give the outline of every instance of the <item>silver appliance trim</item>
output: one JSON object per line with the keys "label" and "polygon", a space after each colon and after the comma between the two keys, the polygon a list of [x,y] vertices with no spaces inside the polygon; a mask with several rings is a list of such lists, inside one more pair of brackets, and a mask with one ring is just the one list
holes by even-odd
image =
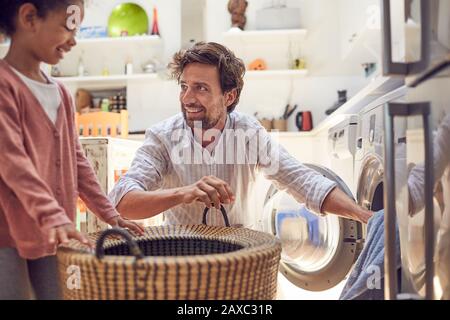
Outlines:
{"label": "silver appliance trim", "polygon": [[430,103],[415,103],[411,104],[401,103],[388,103],[385,107],[385,186],[384,190],[385,212],[385,298],[388,300],[394,300],[398,298],[396,263],[396,248],[395,244],[396,236],[396,219],[397,215],[396,211],[395,186],[395,153],[394,130],[394,117],[398,116],[402,116],[406,117],[414,115],[421,115],[423,120],[425,148],[425,242],[425,299],[433,299],[434,287],[434,267],[433,263],[434,249],[434,227],[433,188],[434,184],[432,128],[431,117]]}
{"label": "silver appliance trim", "polygon": [[390,0],[382,0],[381,4],[382,20],[382,25],[383,63],[383,71],[384,75],[407,75],[418,74],[427,68],[429,64],[430,58],[429,41],[431,37],[431,27],[429,22],[430,18],[430,6],[428,0],[420,0],[421,12],[421,60],[413,63],[395,63],[392,59],[392,34],[391,17]]}

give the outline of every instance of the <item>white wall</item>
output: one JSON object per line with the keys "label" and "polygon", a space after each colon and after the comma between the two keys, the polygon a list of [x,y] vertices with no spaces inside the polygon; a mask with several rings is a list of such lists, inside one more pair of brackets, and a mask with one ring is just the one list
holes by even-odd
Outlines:
{"label": "white wall", "polygon": [[[294,117],[297,111],[304,110],[312,110],[313,123],[316,127],[320,122],[326,118],[324,111],[336,101],[338,96],[336,91],[339,89],[347,89],[349,98],[356,94],[367,82],[363,77],[357,77],[329,76],[327,77],[315,77],[295,78],[291,79],[282,77],[273,79],[252,79],[245,82],[241,97],[240,102],[236,110],[251,114],[258,112],[258,117],[279,117],[283,114],[286,103],[298,104],[298,110],[289,118],[288,125],[288,130],[293,131],[297,131]],[[292,86],[292,95],[291,92],[291,84]]]}
{"label": "white wall", "polygon": [[196,41],[201,41],[205,39],[203,12],[206,4],[206,0],[182,0],[181,3],[182,12],[181,31],[181,40],[182,46],[188,43],[192,38]]}
{"label": "white wall", "polygon": [[128,91],[129,113],[129,131],[142,131],[154,124],[159,122],[179,112],[180,112],[180,104],[178,100],[179,87],[175,81],[155,81],[150,83],[136,84],[129,86]]}
{"label": "white wall", "polygon": [[[334,104],[337,99],[337,90],[348,89],[348,99],[369,83],[364,77],[362,68],[358,65],[352,65],[351,61],[342,61],[341,56],[340,22],[338,13],[339,1],[333,0],[286,0],[287,6],[300,8],[301,16],[301,27],[308,30],[306,38],[299,44],[297,49],[306,57],[308,76],[291,78],[285,77],[278,77],[274,79],[247,79],[245,84],[240,103],[237,110],[252,114],[258,111],[258,116],[271,118],[281,116],[287,103],[298,104],[300,110],[311,110],[313,114],[313,122],[316,126],[326,117],[325,110]],[[206,0],[205,14],[206,40],[224,43],[223,33],[229,30],[231,25],[231,17],[227,9],[228,0]],[[249,46],[232,48],[240,57],[245,56],[244,61],[248,63],[248,54],[264,55],[287,58],[288,53],[283,54],[278,46],[283,44],[265,43],[265,47],[260,47],[260,52]],[[267,0],[248,0],[249,5],[246,12],[247,20],[246,30],[256,30],[256,11],[271,5],[273,1]],[[288,129],[296,131],[293,115],[289,120]]]}
{"label": "white wall", "polygon": [[[311,76],[348,75],[363,75],[363,70],[359,66],[355,66],[351,61],[342,61],[340,31],[341,27],[341,23],[339,19],[340,6],[346,4],[340,0],[285,0],[288,7],[300,8],[301,27],[308,30],[308,34],[304,42],[301,46],[301,51],[306,57],[308,67]],[[206,0],[206,18],[205,25],[207,25],[206,38],[209,41],[222,41],[222,34],[231,28],[231,18],[228,12],[227,7],[228,0]],[[268,7],[272,4],[272,0],[248,0],[249,5],[246,11],[247,23],[245,30],[256,30],[256,11],[263,8]],[[364,9],[358,8],[362,10],[357,13],[363,15],[367,14]]]}

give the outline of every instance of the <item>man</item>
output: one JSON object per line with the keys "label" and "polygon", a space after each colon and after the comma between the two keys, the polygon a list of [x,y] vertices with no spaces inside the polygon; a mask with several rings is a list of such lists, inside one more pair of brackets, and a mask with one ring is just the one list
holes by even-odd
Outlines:
{"label": "man", "polygon": [[[178,80],[181,88],[180,97],[181,113],[147,129],[144,145],[139,149],[128,173],[121,178],[110,195],[119,212],[130,219],[148,218],[163,212],[166,224],[198,224],[202,222],[202,214],[205,206],[219,209],[222,204],[227,211],[231,225],[250,226],[254,214],[250,195],[255,192],[257,172],[261,172],[280,189],[284,189],[296,199],[318,214],[332,213],[366,223],[373,213],[358,206],[340,190],[336,188],[336,184],[301,164],[273,141],[271,137],[254,118],[234,111],[238,103],[243,84],[245,65],[230,50],[217,43],[198,43],[187,50],[176,53],[170,65],[173,77]],[[223,225],[222,215],[210,211],[208,224]]]}

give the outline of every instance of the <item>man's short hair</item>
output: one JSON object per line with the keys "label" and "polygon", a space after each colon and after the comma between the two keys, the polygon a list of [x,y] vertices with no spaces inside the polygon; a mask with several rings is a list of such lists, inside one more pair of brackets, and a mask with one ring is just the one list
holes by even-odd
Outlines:
{"label": "man's short hair", "polygon": [[228,92],[235,89],[237,93],[235,101],[228,107],[228,113],[232,112],[236,107],[239,101],[240,96],[244,83],[243,79],[245,72],[245,66],[242,60],[236,57],[231,50],[220,44],[213,42],[199,42],[188,49],[179,51],[173,56],[173,60],[169,65],[172,77],[179,82],[182,74],[186,66],[191,63],[199,63],[211,65],[217,67],[219,74],[220,85],[223,92]]}

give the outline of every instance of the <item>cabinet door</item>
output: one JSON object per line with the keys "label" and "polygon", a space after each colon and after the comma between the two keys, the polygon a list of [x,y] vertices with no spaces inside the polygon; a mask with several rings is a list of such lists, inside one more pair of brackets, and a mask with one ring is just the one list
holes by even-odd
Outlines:
{"label": "cabinet door", "polygon": [[[381,38],[376,32],[380,30],[379,22],[380,18],[380,11],[379,1],[375,0],[338,0],[339,27],[342,59],[354,59],[355,55],[352,55],[353,51],[360,49],[358,46],[367,46],[367,41],[374,42],[370,37],[377,37],[377,46]],[[358,60],[354,63],[373,62],[371,61],[364,61],[368,59],[364,55],[358,54],[357,56]],[[366,49],[368,55],[370,53],[369,48]]]}
{"label": "cabinet door", "polygon": [[[102,189],[106,194],[107,190],[107,182],[108,178],[107,171],[108,173],[107,162],[108,153],[107,143],[107,139],[97,139],[99,140],[81,141],[86,156],[95,172]],[[99,219],[94,213],[87,209],[87,221],[86,232],[90,233],[99,231],[107,229],[108,225]]]}

